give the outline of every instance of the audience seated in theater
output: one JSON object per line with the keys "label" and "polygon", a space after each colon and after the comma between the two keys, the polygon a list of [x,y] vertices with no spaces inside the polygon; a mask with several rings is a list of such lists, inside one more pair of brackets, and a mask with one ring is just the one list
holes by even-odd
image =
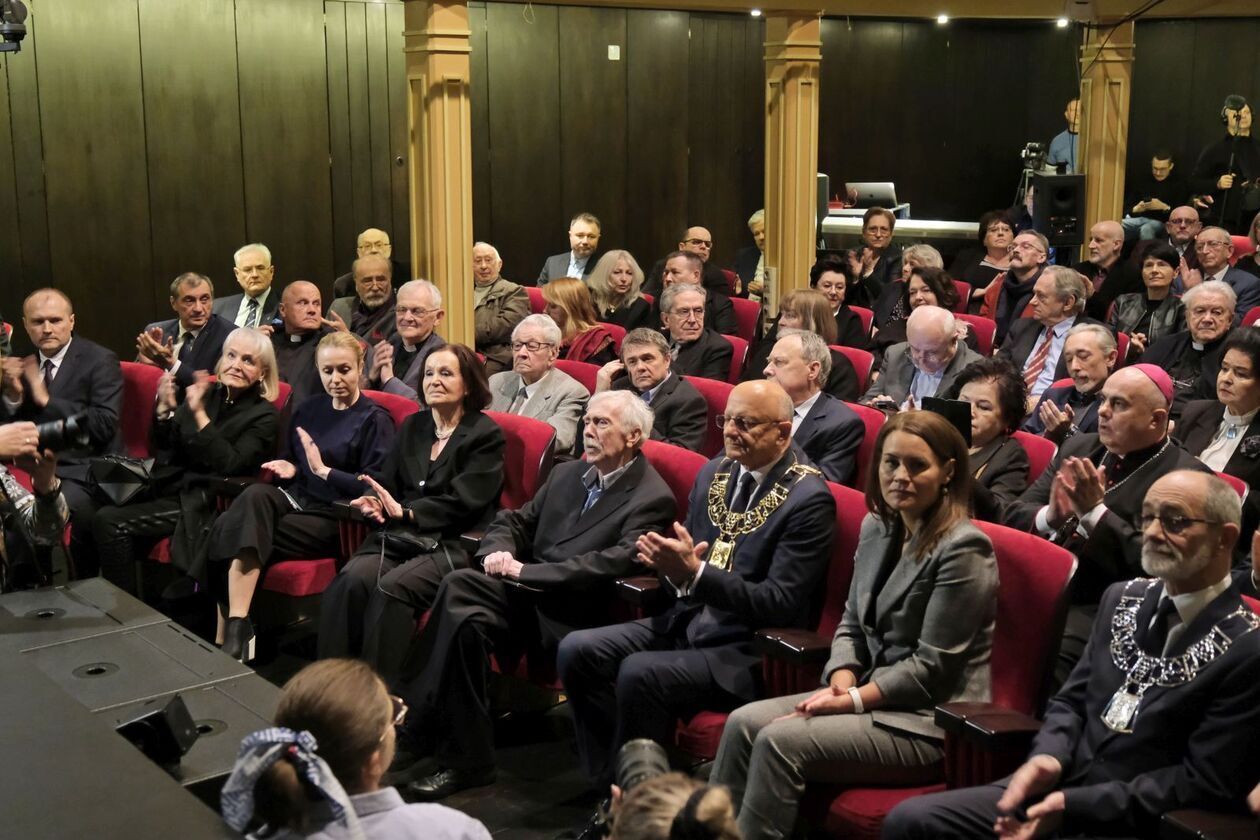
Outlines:
{"label": "audience seated in theater", "polygon": [[361,393],[364,349],[357,338],[342,331],[321,338],[312,367],[316,368],[324,392],[308,396],[294,410],[280,458],[261,465],[271,475],[271,483],[254,483],[244,489],[212,526],[208,543],[211,589],[218,603],[218,643],[228,655],[247,663],[254,657],[254,630],[248,612],[263,570],[274,561],[289,559],[314,559],[338,554],[339,525],[331,510],[333,502],[360,497],[363,488],[358,475],[377,471],[394,440],[394,425],[388,413]]}
{"label": "audience seated in theater", "polygon": [[662,294],[658,302],[664,332],[670,344],[671,366],[675,373],[723,381],[729,377],[733,347],[726,339],[706,326],[705,307],[706,291],[700,286],[682,283],[669,286]]}
{"label": "audience seated in theater", "polygon": [[33,291],[23,302],[23,325],[37,353],[24,358],[5,355],[0,361],[2,404],[0,422],[24,420],[40,423],[79,416],[89,439],[87,447],[58,452],[54,468],[70,511],[72,526],[70,551],[79,576],[94,576],[98,566],[91,531],[91,519],[100,501],[94,495],[88,470],[93,456],[120,451],[119,427],[124,383],[116,354],[75,332],[76,320],[72,302],[62,291],[48,288]]}
{"label": "audience seated in theater", "polygon": [[[705,317],[706,325],[715,331],[727,335],[736,335],[738,331],[738,322],[729,295],[729,287],[724,281],[720,288],[701,283],[704,264],[694,253],[687,251],[675,251],[665,258],[662,280],[664,289],[676,284],[698,285],[705,289],[706,295]],[[661,299],[658,295],[655,311],[659,318]]]}
{"label": "audience seated in theater", "polygon": [[565,277],[584,278],[591,273],[596,264],[593,255],[597,249],[601,233],[601,225],[597,217],[587,212],[582,212],[574,216],[570,222],[568,233],[570,247],[568,251],[553,255],[546,259],[535,284],[541,287],[552,280]]}
{"label": "audience seated in theater", "polygon": [[1027,489],[1029,482],[1029,461],[1023,446],[1012,435],[1022,419],[1026,403],[1026,386],[1018,371],[1006,360],[996,357],[983,357],[964,368],[955,381],[956,393],[951,392],[949,397],[967,402],[971,405],[970,466],[972,473],[972,508],[976,519],[999,523],[1002,510]]}
{"label": "audience seated in theater", "polygon": [[253,328],[272,323],[276,316],[280,299],[279,293],[273,289],[274,267],[270,250],[260,242],[243,246],[234,253],[234,276],[242,292],[217,298],[214,302],[213,312],[239,327]]}
{"label": "audience seated in theater", "polygon": [[1162,238],[1171,211],[1188,199],[1190,192],[1187,182],[1180,173],[1174,174],[1176,168],[1172,153],[1165,150],[1157,150],[1152,157],[1150,172],[1127,186],[1126,206],[1128,211],[1122,221],[1125,240],[1153,240]]}
{"label": "audience seated in theater", "polygon": [[709,786],[676,771],[645,780],[629,790],[616,802],[611,817],[612,822],[610,840],[669,840],[682,837],[698,840],[741,840],[729,791],[719,786]]}
{"label": "audience seated in theater", "polygon": [[[409,277],[410,271],[407,266],[392,259],[392,245],[388,233],[381,229],[369,228],[359,234],[356,241],[356,257],[379,256],[392,260],[392,280],[395,290]],[[352,271],[339,276],[334,282],[331,296],[335,298],[355,295],[354,276]]]}
{"label": "audience seated in theater", "polygon": [[[1241,812],[1248,792],[1260,779],[1260,766],[1255,761],[1255,734],[1260,727],[1260,623],[1229,582],[1230,555],[1239,534],[1239,498],[1224,481],[1209,475],[1179,471],[1164,475],[1147,491],[1140,511],[1142,571],[1156,578],[1115,582],[1103,595],[1086,654],[1049,705],[1026,762],[1010,777],[988,785],[911,798],[896,806],[883,825],[883,836],[911,840],[946,837],[1095,837],[1156,837],[1167,812],[1195,808]],[[1195,667],[1176,667],[1193,647]]]}
{"label": "audience seated in theater", "polygon": [[[534,314],[527,317],[518,324],[512,334],[513,370],[496,373],[488,379],[491,399],[488,409],[536,419],[549,424],[555,429],[554,452],[562,454],[572,451],[577,435],[579,422],[590,394],[584,386],[564,372],[554,367],[561,341],[561,330],[548,315]],[[556,280],[547,288],[558,286],[562,281]]]}
{"label": "audience seated in theater", "polygon": [[670,743],[679,713],[701,709],[729,709],[755,698],[761,660],[752,647],[753,632],[762,627],[805,627],[824,581],[834,526],[835,503],[818,470],[806,464],[791,440],[792,401],[777,383],[744,382],[733,389],[725,413],[725,455],[713,459],[701,470],[690,497],[686,526],[675,524],[672,530],[640,536],[636,546],[640,559],[660,576],[662,590],[672,602],[663,613],[645,620],[570,633],[560,643],[556,665],[571,704],[583,768],[595,789],[605,789],[613,779],[613,758],[624,742],[640,737]]}
{"label": "audience seated in theater", "polygon": [[885,355],[877,378],[870,385],[862,398],[863,402],[885,411],[920,407],[923,397],[944,395],[951,389],[958,374],[967,365],[981,358],[958,338],[957,319],[948,310],[935,306],[925,305],[914,310],[907,322],[907,342],[890,347]]}
{"label": "audience seated in theater", "polygon": [[392,262],[381,255],[356,258],[353,264],[355,295],[335,299],[329,309],[328,317],[331,322],[344,324],[351,332],[363,339],[372,347],[393,337],[395,328],[394,306],[396,301],[392,279]]}
{"label": "audience seated in theater", "polygon": [[440,290],[427,280],[417,279],[403,284],[396,292],[395,319],[395,335],[388,340],[380,342],[372,349],[368,379],[372,388],[418,401],[424,369],[424,361],[429,353],[446,344],[437,331],[445,316]]}
{"label": "audience seated in theater", "polygon": [[670,368],[670,347],[663,335],[655,330],[640,328],[627,333],[622,343],[621,358],[601,367],[596,379],[596,393],[611,390],[631,390],[652,408],[654,419],[651,428],[651,439],[699,452],[707,438],[708,422],[707,402],[697,389]]}
{"label": "audience seated in theater", "polygon": [[1232,289],[1236,297],[1233,325],[1239,326],[1243,317],[1252,308],[1260,304],[1260,278],[1230,265],[1229,260],[1234,250],[1230,234],[1221,227],[1207,227],[1196,237],[1195,248],[1199,263],[1199,269],[1190,269],[1181,276],[1182,286],[1186,291],[1201,283],[1214,280],[1223,282]]}
{"label": "audience seated in theater", "polygon": [[563,359],[601,365],[617,358],[616,343],[612,333],[598,318],[587,287],[582,280],[574,278],[561,278],[550,281],[543,289],[545,304],[544,311],[555,323],[563,335],[559,351]]}
{"label": "audience seated in theater", "polygon": [[643,272],[629,251],[613,250],[602,255],[594,269],[586,280],[595,309],[601,321],[617,325],[628,331],[653,325],[652,307],[640,292],[643,282]]}
{"label": "audience seated in theater", "polygon": [[1209,281],[1189,290],[1182,298],[1185,309],[1187,329],[1156,341],[1139,357],[1139,361],[1159,366],[1169,373],[1174,383],[1175,395],[1171,411],[1172,420],[1178,419],[1187,401],[1213,398],[1225,341],[1234,320],[1235,299],[1233,290],[1226,284],[1216,281]]}
{"label": "audience seated in theater", "polygon": [[1190,186],[1195,198],[1211,221],[1233,233],[1242,234],[1255,207],[1252,186],[1260,176],[1260,141],[1252,133],[1253,112],[1242,96],[1232,95],[1227,98],[1220,113],[1226,129],[1225,134],[1202,151],[1191,174]]}
{"label": "audience seated in theater", "polygon": [[[888,289],[897,289],[900,293],[895,312],[902,313],[874,328],[870,348],[875,355],[877,366],[890,346],[906,341],[906,322],[911,311],[923,305],[937,306],[952,312],[959,300],[957,288],[942,268],[916,265],[908,268],[912,249],[930,246],[912,246],[907,248],[903,260],[903,271],[907,274],[906,280],[889,285]],[[975,334],[964,321],[956,319],[964,341],[970,349],[979,353],[979,345]]]}
{"label": "audience seated in theater", "polygon": [[1029,230],[1017,233],[1012,244],[1008,270],[998,275],[984,291],[979,315],[995,320],[996,325],[995,344],[999,346],[1004,342],[1009,327],[1016,319],[1029,316],[1034,286],[1046,266],[1049,252],[1049,244],[1045,236],[1035,231]]}
{"label": "audience seated in theater", "polygon": [[1069,330],[1063,352],[1070,384],[1046,389],[1037,405],[1023,424],[1023,430],[1046,438],[1058,446],[1074,434],[1097,432],[1098,411],[1103,385],[1117,365],[1117,342],[1111,331],[1099,324],[1080,324]]}
{"label": "audience seated in theater", "polygon": [[312,283],[298,280],[288,284],[281,293],[278,311],[279,326],[263,325],[258,329],[270,335],[276,359],[279,381],[289,384],[292,389],[289,400],[291,404],[298,405],[310,395],[321,393],[324,389],[316,363],[316,349],[321,339],[336,330],[322,319],[322,303],[319,288]]}
{"label": "audience seated in theater", "polygon": [[645,281],[644,292],[658,296],[667,283],[666,263],[678,250],[696,255],[701,260],[699,279],[686,281],[702,285],[710,294],[717,293],[727,296],[732,295],[732,287],[722,270],[710,261],[714,239],[708,229],[700,226],[691,226],[684,231],[677,245],[677,250],[668,254],[653,265]]}
{"label": "audience seated in theater", "polygon": [[741,281],[742,296],[759,303],[763,298],[765,270],[764,260],[765,238],[765,209],[759,209],[748,218],[747,225],[754,241],[753,246],[745,246],[737,251],[734,268]]}
{"label": "audience seated in theater", "polygon": [[1167,373],[1155,365],[1140,364],[1116,370],[1104,385],[1098,412],[1098,434],[1075,434],[1062,445],[1046,471],[1004,512],[1003,524],[1054,540],[1075,554],[1079,563],[1072,585],[1072,603],[1061,647],[1057,676],[1060,681],[1082,653],[1101,593],[1111,584],[1141,574],[1141,508],[1148,489],[1158,477],[1174,469],[1210,470],[1168,438],[1168,413],[1174,387]]}
{"label": "audience seated in theater", "polygon": [[212,313],[214,289],[209,277],[187,271],[175,278],[170,287],[170,304],[177,318],[149,324],[137,338],[137,361],[155,365],[172,373],[179,388],[184,388],[194,383],[196,371],[212,371],[219,360],[225,340],[234,328],[232,323]]}
{"label": "audience seated in theater", "polygon": [[4,554],[4,589],[6,593],[49,585],[48,577],[35,553],[49,550],[60,542],[66,526],[70,520],[70,510],[59,488],[65,485],[56,478],[57,456],[51,449],[39,454],[36,425],[28,421],[12,421],[0,426],[0,460],[13,461],[30,476],[31,491],[22,486],[4,464],[0,462],[0,546]]}
{"label": "audience seated in theater", "polygon": [[810,286],[826,296],[835,320],[837,329],[837,344],[860,349],[867,349],[869,344],[869,333],[863,326],[861,317],[851,310],[846,300],[848,280],[845,271],[845,261],[840,255],[830,254],[821,257],[810,269]]}
{"label": "audience seated in theater", "polygon": [[1101,321],[1105,319],[1112,302],[1121,295],[1141,292],[1143,288],[1141,266],[1121,259],[1121,253],[1124,245],[1123,230],[1119,222],[1102,220],[1091,227],[1088,243],[1089,259],[1073,266],[1089,282],[1089,299],[1085,310],[1090,318]]}
{"label": "audience seated in theater", "polygon": [[485,368],[488,375],[510,369],[512,362],[511,335],[517,324],[531,313],[529,297],[523,286],[509,281],[501,276],[502,260],[496,247],[484,242],[476,242],[473,248],[474,283],[473,288],[476,350],[485,357]]}
{"label": "audience seated in theater", "polygon": [[920,243],[906,247],[902,252],[899,274],[884,287],[873,305],[873,325],[876,331],[893,320],[903,320],[908,317],[910,308],[907,301],[906,288],[912,271],[917,268],[930,268],[943,269],[943,259],[940,253],[932,246]]}
{"label": "audience seated in theater", "polygon": [[323,595],[318,636],[319,657],[356,656],[373,663],[387,680],[394,680],[415,629],[416,617],[431,604],[444,574],[469,565],[460,535],[485,521],[497,504],[503,481],[505,437],[496,423],[482,412],[491,400],[485,374],[474,352],[463,345],[449,344],[430,353],[426,359],[421,402],[430,409],[407,417],[377,474],[365,475],[366,493],[350,504],[378,526],[342,568]]}
{"label": "audience seated in theater", "polygon": [[218,382],[211,382],[209,373],[198,371],[194,382],[180,394],[171,371],[164,375],[159,384],[152,435],[156,458],[151,471],[150,490],[124,505],[105,505],[96,512],[91,524],[99,554],[102,575],[125,590],[135,593],[134,564],[162,537],[171,537],[170,555],[173,568],[184,575],[167,588],[166,597],[173,599],[190,594],[207,583],[206,555],[207,539],[214,516],[215,493],[210,484],[224,477],[252,477],[275,451],[277,439],[277,412],[271,401],[279,394],[274,352],[269,338],[255,329],[235,328],[224,343],[222,356],[214,370]]}
{"label": "audience seated in theater", "polygon": [[1098,322],[1082,314],[1089,293],[1086,279],[1073,269],[1055,265],[1046,267],[1036,282],[1032,299],[1032,317],[1016,319],[1011,325],[1006,339],[997,355],[1010,361],[1021,373],[1028,389],[1028,403],[1025,410],[1030,413],[1043,392],[1055,381],[1067,375],[1066,359],[1063,354],[1067,333],[1077,324]]}
{"label": "audience seated in theater", "polygon": [[828,481],[846,485],[853,476],[857,454],[865,433],[865,425],[861,418],[842,401],[823,391],[822,384],[827,378],[831,361],[831,353],[823,339],[813,332],[797,329],[784,328],[778,331],[780,336],[769,355],[764,371],[765,378],[782,386],[793,402],[792,423],[792,439]]}
{"label": "audience seated in theater", "polygon": [[[1143,265],[1146,253],[1157,243],[1167,244],[1176,250],[1181,259],[1178,265],[1178,276],[1184,275],[1187,268],[1198,268],[1198,262],[1194,247],[1195,239],[1202,229],[1199,213],[1193,206],[1186,205],[1173,208],[1165,227],[1166,237],[1156,240],[1140,241],[1134,248],[1130,258],[1135,265],[1139,266]],[[1174,286],[1174,292],[1179,292],[1182,288],[1179,283]]]}
{"label": "audience seated in theater", "polygon": [[1050,167],[1066,166],[1065,171],[1069,174],[1081,171],[1081,162],[1078,154],[1079,136],[1079,123],[1080,103],[1078,98],[1072,98],[1065,106],[1064,117],[1067,124],[1066,128],[1052,139],[1047,152],[1046,162]]}
{"label": "audience seated in theater", "polygon": [[847,257],[848,299],[851,304],[872,308],[885,287],[901,275],[901,249],[891,243],[896,220],[892,212],[884,208],[872,207],[863,214],[862,247],[848,251]]}
{"label": "audience seated in theater", "polygon": [[[826,295],[811,289],[795,289],[784,294],[780,301],[779,317],[771,326],[766,336],[750,351],[742,378],[746,381],[763,377],[769,357],[783,330],[798,329],[814,333],[827,345],[836,344],[833,311]],[[851,362],[839,351],[829,350],[830,368],[823,381],[823,390],[839,400],[856,401],[859,396],[858,380]]]}
{"label": "audience seated in theater", "polygon": [[453,809],[433,804],[406,804],[396,788],[381,783],[396,751],[395,728],[405,722],[409,709],[399,698],[389,695],[385,684],[365,663],[338,658],[308,665],[289,680],[281,693],[273,727],[249,734],[242,742],[233,771],[221,794],[221,812],[228,825],[237,831],[258,830],[248,836],[293,840],[336,840],[423,837],[435,840],[490,840],[491,836],[481,823]]}
{"label": "audience seated in theater", "polygon": [[872,462],[879,464],[866,487],[866,508],[855,556],[855,567],[843,617],[836,629],[819,690],[755,702],[735,710],[727,721],[710,781],[730,786],[738,803],[738,825],[744,838],[791,838],[805,786],[809,781],[864,781],[876,773],[881,784],[918,785],[940,781],[945,735],[934,723],[934,708],[943,701],[986,701],[990,695],[990,653],[996,608],[997,564],[991,541],[968,519],[970,471],[966,445],[957,430],[940,415],[922,411],[898,415],[881,428]]}
{"label": "audience seated in theater", "polygon": [[482,539],[472,568],[455,571],[443,579],[427,623],[404,673],[404,697],[415,711],[404,732],[419,756],[435,746],[438,770],[407,785],[409,798],[434,800],[468,787],[490,784],[495,778],[493,723],[486,688],[491,654],[508,661],[522,654],[552,662],[559,642],[571,631],[609,623],[614,580],[638,571],[636,540],[646,533],[664,529],[675,519],[676,501],[669,487],[639,450],[652,431],[652,411],[631,393],[620,391],[595,394],[584,418],[583,448],[585,460],[558,465],[534,498],[517,511],[500,511]]}
{"label": "audience seated in theater", "polygon": [[1170,292],[1181,259],[1173,248],[1162,243],[1157,243],[1147,251],[1141,267],[1141,276],[1146,291],[1123,294],[1116,298],[1108,318],[1108,326],[1114,333],[1125,332],[1130,338],[1128,355],[1135,358],[1143,353],[1147,346],[1164,337],[1185,329],[1185,310],[1182,300]]}
{"label": "audience seated in theater", "polygon": [[1260,213],[1257,213],[1250,225],[1247,235],[1252,247],[1252,253],[1238,257],[1234,267],[1239,270],[1248,272],[1260,278]]}
{"label": "audience seated in theater", "polygon": [[1014,229],[1006,211],[994,210],[986,213],[980,217],[978,225],[978,248],[961,250],[949,270],[950,276],[967,282],[971,288],[971,299],[968,305],[968,311],[978,311],[986,289],[995,278],[1009,269],[1010,248],[1014,235]]}

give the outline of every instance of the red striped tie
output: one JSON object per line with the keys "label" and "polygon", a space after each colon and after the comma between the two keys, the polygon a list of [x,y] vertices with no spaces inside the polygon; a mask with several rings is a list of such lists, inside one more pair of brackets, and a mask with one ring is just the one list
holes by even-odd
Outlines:
{"label": "red striped tie", "polygon": [[1050,350],[1053,337],[1053,330],[1047,329],[1045,337],[1030,358],[1023,372],[1023,378],[1026,386],[1030,391],[1042,374]]}

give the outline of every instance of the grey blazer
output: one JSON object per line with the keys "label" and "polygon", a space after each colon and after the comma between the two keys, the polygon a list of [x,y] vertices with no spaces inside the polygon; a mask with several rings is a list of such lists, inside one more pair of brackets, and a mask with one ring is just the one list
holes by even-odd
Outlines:
{"label": "grey blazer", "polygon": [[[562,371],[552,368],[536,383],[529,398],[516,414],[544,421],[556,429],[555,452],[566,452],[572,450],[576,437],[578,420],[582,415],[590,395],[584,386]],[[520,375],[511,370],[493,374],[488,381],[493,399],[488,409],[507,413],[523,383]]]}
{"label": "grey blazer", "polygon": [[[909,346],[907,341],[893,345],[886,351],[880,370],[880,376],[872,383],[862,398],[863,403],[880,395],[887,395],[899,404],[905,400],[909,392],[915,370],[909,351]],[[957,352],[946,370],[935,396],[939,396],[948,393],[952,387],[957,376],[966,365],[983,358],[959,339]]]}
{"label": "grey blazer", "polygon": [[857,675],[859,684],[875,682],[884,698],[880,708],[871,712],[875,722],[889,728],[928,737],[944,738],[934,723],[934,707],[942,702],[991,700],[990,661],[998,579],[996,559],[989,538],[969,521],[956,526],[925,558],[916,562],[908,551],[900,558],[876,597],[872,592],[894,536],[876,516],[868,514],[861,525],[855,568],[843,618],[835,631],[830,656],[822,675],[825,683],[835,670],[846,669]]}

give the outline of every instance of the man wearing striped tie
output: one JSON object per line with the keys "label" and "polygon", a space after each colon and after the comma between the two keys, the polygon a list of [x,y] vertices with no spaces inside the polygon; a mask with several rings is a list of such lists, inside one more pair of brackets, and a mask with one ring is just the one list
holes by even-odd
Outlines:
{"label": "man wearing striped tie", "polygon": [[275,318],[279,303],[279,295],[273,292],[272,285],[275,271],[270,250],[264,244],[254,243],[243,246],[234,253],[234,275],[243,292],[217,299],[214,304],[214,314],[233,322],[236,326],[252,328],[269,323]]}

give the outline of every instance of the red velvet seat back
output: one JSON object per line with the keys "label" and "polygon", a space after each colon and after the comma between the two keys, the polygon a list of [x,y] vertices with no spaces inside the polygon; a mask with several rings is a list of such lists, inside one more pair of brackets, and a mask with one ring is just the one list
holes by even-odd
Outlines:
{"label": "red velvet seat back", "polygon": [[749,342],[739,336],[721,335],[731,345],[733,350],[730,367],[728,371],[728,382],[733,385],[740,382],[741,377],[749,348]]}
{"label": "red velvet seat back", "polygon": [[644,455],[669,486],[675,497],[677,504],[676,519],[680,522],[685,521],[688,511],[689,496],[700,471],[708,460],[701,454],[667,443],[649,440],[644,443],[642,451]]}
{"label": "red velvet seat back", "polygon": [[536,419],[488,410],[483,413],[499,424],[507,440],[504,455],[504,482],[500,498],[500,507],[507,509],[518,509],[534,496],[544,480],[552,464],[552,449],[555,433],[552,426]]}
{"label": "red velvet seat back", "polygon": [[420,407],[417,401],[392,393],[377,390],[365,389],[362,394],[387,411],[393,421],[396,430],[400,428],[405,418],[419,411]]}
{"label": "red velvet seat back", "polygon": [[731,302],[734,308],[737,324],[737,335],[750,343],[755,339],[758,322],[761,310],[761,303],[743,298],[731,297]]}
{"label": "red velvet seat back", "polygon": [[556,368],[574,379],[584,386],[590,394],[595,394],[596,378],[601,366],[586,362],[559,359],[554,364]]}
{"label": "red velvet seat back", "polygon": [[1022,431],[1017,431],[1012,434],[1024,449],[1029,461],[1029,483],[1035,482],[1051,463],[1057,451],[1057,445],[1045,438]]}
{"label": "red velvet seat back", "polygon": [[992,354],[997,325],[994,320],[981,316],[955,312],[955,318],[966,322],[975,333],[980,354],[987,356]]}
{"label": "red velvet seat back", "polygon": [[874,454],[875,441],[882,426],[886,419],[886,415],[882,411],[860,404],[845,402],[847,406],[861,417],[865,426],[864,437],[858,451],[856,467],[854,474],[853,487],[864,493]]}
{"label": "red velvet seat back", "polygon": [[691,384],[704,397],[707,408],[707,428],[702,454],[707,459],[715,456],[724,449],[723,432],[716,424],[716,417],[725,412],[727,403],[734,386],[728,383],[694,376],[683,376],[684,380]]}
{"label": "red velvet seat back", "polygon": [[120,421],[125,454],[132,457],[148,457],[150,453],[150,433],[154,419],[158,383],[164,371],[154,365],[121,361],[120,366],[123,378],[123,397]]}
{"label": "red velvet seat back", "polygon": [[858,348],[849,347],[841,345],[829,345],[830,349],[840,353],[845,356],[853,368],[857,379],[859,394],[863,394],[867,389],[873,365],[874,355],[868,351]]}
{"label": "red velvet seat back", "polygon": [[541,287],[532,286],[524,286],[530,301],[531,314],[544,314],[546,304]]}
{"label": "red velvet seat back", "polygon": [[836,508],[836,525],[831,557],[827,573],[826,587],[816,629],[818,633],[828,638],[832,636],[843,614],[854,570],[856,550],[862,521],[867,513],[864,494],[857,490],[828,481],[827,486],[835,500]]}

